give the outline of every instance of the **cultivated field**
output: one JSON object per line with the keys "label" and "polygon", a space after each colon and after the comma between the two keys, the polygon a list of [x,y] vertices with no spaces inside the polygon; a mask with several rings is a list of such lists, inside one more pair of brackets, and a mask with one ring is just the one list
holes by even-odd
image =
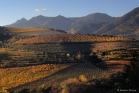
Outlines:
{"label": "cultivated field", "polygon": [[[110,79],[111,75],[119,71],[123,71],[124,65],[132,65],[130,61],[138,60],[139,50],[139,42],[130,38],[126,38],[117,36],[112,36],[102,35],[104,36],[86,34],[82,35],[83,34],[67,34],[60,30],[52,28],[51,29],[47,28],[11,28],[1,27],[0,38],[0,91],[15,90],[30,89],[42,86],[49,87],[56,82],[60,83],[71,78],[76,81],[77,80],[80,84],[79,76],[86,76],[86,80],[92,82],[83,84],[94,84],[93,80],[106,79]],[[129,74],[125,76],[130,76]],[[120,77],[115,77],[118,78]]]}
{"label": "cultivated field", "polygon": [[39,80],[29,83],[28,83],[24,85],[22,85],[18,87],[14,88],[15,89],[19,90],[25,88],[34,89],[32,88],[37,88],[37,87],[42,85],[43,84],[48,87],[52,84],[56,82],[61,82],[70,78],[79,78],[80,75],[84,75],[89,79],[87,80],[96,79],[104,78],[110,75],[111,74],[113,74],[109,71],[105,70],[103,70],[88,63],[77,63],[79,64],[74,64],[68,67],[58,71],[58,72],[55,73],[50,75],[50,76],[45,77]]}
{"label": "cultivated field", "polygon": [[43,65],[32,66],[24,67],[18,67],[10,68],[0,69],[0,87],[3,87],[7,89],[19,86],[19,85],[26,84],[26,83],[35,81],[45,77],[53,74],[60,70],[70,66],[73,64],[45,64]]}
{"label": "cultivated field", "polygon": [[44,43],[56,43],[71,42],[99,42],[114,41],[131,41],[133,40],[129,38],[117,37],[101,36],[87,35],[83,35],[75,34],[77,35],[67,34],[58,34],[60,35],[55,35],[39,36],[33,37],[25,39],[22,39],[15,42],[14,44],[29,44]]}

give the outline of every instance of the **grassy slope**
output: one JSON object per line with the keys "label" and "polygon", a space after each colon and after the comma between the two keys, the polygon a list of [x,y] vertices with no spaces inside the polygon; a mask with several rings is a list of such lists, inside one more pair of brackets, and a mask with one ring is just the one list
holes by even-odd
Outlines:
{"label": "grassy slope", "polygon": [[47,28],[32,28],[34,27],[30,28],[32,27],[28,28],[17,28],[7,27],[7,31],[8,30],[11,32],[26,32],[39,31],[49,31],[49,29]]}
{"label": "grassy slope", "polygon": [[52,34],[50,35],[59,34],[64,34],[64,33],[56,31],[52,31],[50,30],[48,31],[34,31],[26,32],[22,32],[18,33],[18,35],[23,36],[31,36],[44,35],[48,35]]}
{"label": "grassy slope", "polygon": [[67,32],[57,29],[56,29],[50,28],[52,29],[48,28],[39,28],[35,27],[25,28],[17,28],[7,27],[6,29],[11,32],[16,33],[18,33],[18,35],[33,36],[31,35],[41,35],[54,34],[60,34],[65,33]]}

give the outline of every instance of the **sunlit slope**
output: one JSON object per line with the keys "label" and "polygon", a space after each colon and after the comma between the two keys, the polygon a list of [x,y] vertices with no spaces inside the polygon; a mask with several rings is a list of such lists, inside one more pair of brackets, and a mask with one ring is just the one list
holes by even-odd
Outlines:
{"label": "sunlit slope", "polygon": [[0,35],[4,36],[7,35],[11,37],[12,36],[20,35],[21,36],[32,36],[43,35],[56,34],[60,34],[67,33],[65,31],[54,28],[47,28],[33,27],[22,28],[8,27],[0,27]]}
{"label": "sunlit slope", "polygon": [[39,36],[23,39],[19,40],[14,43],[15,44],[27,44],[42,43],[55,43],[70,42],[96,42],[111,41],[132,41],[132,39],[130,38],[119,37],[109,36],[98,36],[90,35],[86,35],[74,34],[76,35],[68,34],[61,34],[59,35],[55,35],[43,36]]}
{"label": "sunlit slope", "polygon": [[7,30],[13,32],[24,32],[37,31],[49,31],[51,29],[45,28],[39,28],[35,27],[25,28],[16,28],[10,27],[6,27]]}
{"label": "sunlit slope", "polygon": [[50,75],[56,72],[69,66],[71,65],[69,64],[43,64],[45,65],[30,66],[26,67],[22,67],[8,68],[2,69],[1,67],[0,72],[0,88],[3,87],[5,87],[7,89],[15,87],[29,82],[34,82],[32,81],[38,80],[45,77]]}
{"label": "sunlit slope", "polygon": [[17,89],[27,88],[31,89],[39,86],[43,84],[44,84],[49,87],[50,85],[54,83],[63,81],[69,78],[79,78],[80,75],[84,75],[87,76],[88,79],[95,79],[104,78],[112,73],[108,72],[110,71],[104,70],[103,70],[92,65],[88,63],[77,63],[79,64],[75,64],[68,67],[64,69],[60,70],[57,72],[51,75],[39,80],[32,82],[26,84],[18,87],[14,88],[14,90]]}

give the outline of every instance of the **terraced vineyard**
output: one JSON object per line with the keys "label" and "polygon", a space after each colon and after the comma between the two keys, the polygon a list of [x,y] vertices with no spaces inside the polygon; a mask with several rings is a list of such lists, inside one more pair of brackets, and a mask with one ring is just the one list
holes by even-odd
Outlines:
{"label": "terraced vineyard", "polygon": [[[120,37],[101,36],[87,35],[82,35],[78,34],[74,35],[69,34],[61,35],[63,34],[59,35],[38,36],[25,39],[19,40],[14,43],[13,44],[14,49],[28,51],[34,51],[43,52],[45,56],[42,58],[47,58],[46,62],[55,63],[53,62],[60,63],[61,59],[66,60],[63,62],[71,62],[73,59],[75,63],[76,62],[82,62],[80,61],[84,59],[79,60],[76,58],[80,55],[85,57],[83,58],[87,60],[88,60],[88,57],[92,57],[92,59],[94,55],[90,56],[90,54],[94,54],[100,59],[103,61],[99,66],[103,68],[105,68],[115,70],[122,70],[125,64],[129,64],[130,60],[133,58],[132,52],[135,51],[139,51],[138,48],[139,46],[138,41],[134,41],[133,39]],[[67,58],[67,54],[71,54],[70,58]],[[117,62],[118,60],[118,63],[114,65],[113,62]],[[124,64],[121,64],[120,61],[124,61]],[[50,56],[46,56],[50,53],[52,54]],[[57,57],[60,55],[61,55],[61,57]],[[105,62],[107,61],[112,61],[110,62]],[[68,60],[70,60],[71,61],[66,61]]]}
{"label": "terraced vineyard", "polygon": [[[30,82],[32,82],[40,79],[53,74],[53,73],[57,73],[56,72],[72,65],[73,64],[46,64],[42,65],[32,66],[24,67],[20,67],[10,68],[0,69],[0,88],[4,88],[7,89],[19,86],[20,85]],[[0,91],[2,91],[1,89]]]}
{"label": "terraced vineyard", "polygon": [[47,77],[45,77],[39,80],[29,83],[28,83],[24,85],[22,85],[18,87],[14,88],[14,90],[19,90],[24,88],[31,89],[35,88],[42,85],[43,84],[48,87],[52,84],[56,82],[61,82],[69,78],[76,78],[78,79],[80,75],[84,75],[87,76],[88,80],[95,79],[104,78],[109,75],[111,74],[111,72],[104,70],[103,70],[92,65],[88,63],[83,63],[79,64],[75,64],[68,67],[64,69],[60,70],[57,72]]}
{"label": "terraced vineyard", "polygon": [[92,47],[93,51],[102,50],[107,50],[105,51],[110,50],[123,49],[127,49],[132,48],[130,49],[134,48],[138,48],[139,46],[139,45],[138,41],[114,41],[116,42],[110,41],[112,42],[102,42],[98,43],[100,42],[93,44],[94,47],[93,48]]}
{"label": "terraced vineyard", "polygon": [[87,35],[75,34],[68,34],[64,33],[60,30],[56,29],[42,28],[0,28],[2,30],[0,34],[2,37],[0,43],[0,91],[13,90],[15,90],[27,88],[31,89],[40,86],[44,84],[48,87],[55,82],[61,82],[70,78],[77,78],[82,74],[86,76],[90,80],[98,79],[103,78],[108,78],[110,74],[115,73],[118,71],[123,71],[124,66],[125,64],[130,65],[132,59],[138,59],[139,51],[139,42],[133,39],[115,36],[110,36],[102,35],[104,36],[93,35],[85,34]]}
{"label": "terraced vineyard", "polygon": [[119,37],[115,37],[105,36],[101,36],[87,35],[83,35],[75,34],[77,35],[67,34],[61,34],[59,35],[54,35],[42,36],[30,37],[32,38],[22,39],[17,41],[13,44],[29,44],[44,43],[56,43],[71,42],[100,42],[105,41],[103,42],[110,41],[131,41],[134,39]]}
{"label": "terraced vineyard", "polygon": [[1,59],[0,67],[4,68],[9,67],[17,67],[18,65],[18,67],[22,66],[26,66],[40,64],[40,62],[37,62],[37,61],[36,57],[40,57],[44,55],[37,53],[36,53],[32,51],[30,52],[20,50],[16,50],[8,48],[0,48],[0,61]]}

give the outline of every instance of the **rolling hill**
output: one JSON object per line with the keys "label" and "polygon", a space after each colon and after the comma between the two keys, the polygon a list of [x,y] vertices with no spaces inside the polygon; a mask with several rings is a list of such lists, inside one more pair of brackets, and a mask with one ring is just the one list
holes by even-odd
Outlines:
{"label": "rolling hill", "polygon": [[44,28],[34,27],[22,28],[8,27],[0,27],[0,41],[3,40],[8,39],[13,36],[18,35],[22,36],[20,35],[25,36],[32,36],[43,35],[58,34],[62,34],[67,32],[54,28]]}

